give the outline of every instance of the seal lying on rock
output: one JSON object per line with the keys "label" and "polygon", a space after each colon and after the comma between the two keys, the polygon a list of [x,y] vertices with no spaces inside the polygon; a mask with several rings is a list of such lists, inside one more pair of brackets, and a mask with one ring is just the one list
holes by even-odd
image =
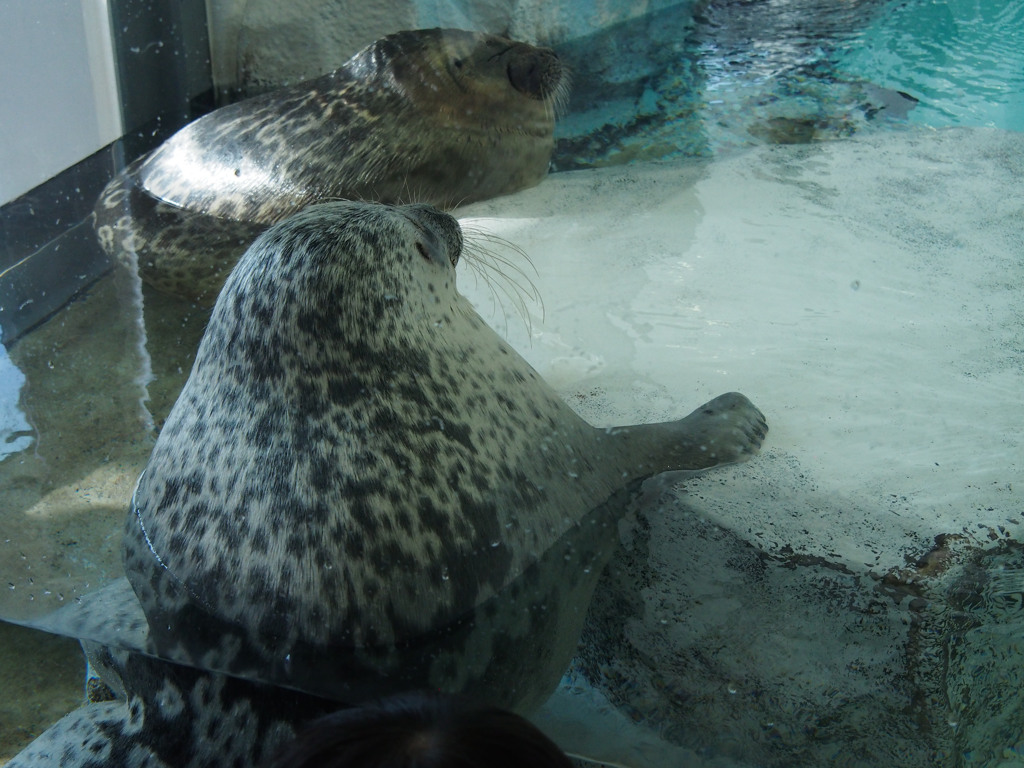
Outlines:
{"label": "seal lying on rock", "polygon": [[[616,537],[616,523],[643,479],[662,470],[707,468],[756,454],[767,430],[763,415],[742,394],[722,394],[679,421],[604,429],[589,426],[481,319],[455,288],[455,268],[464,248],[457,221],[430,206],[332,202],[309,207],[261,235],[232,273],[217,302],[189,379],[165,424],[131,502],[124,538],[124,566],[138,603],[123,585],[122,602],[148,619],[148,638],[133,642],[149,655],[93,652],[125,692],[129,706],[101,711],[102,729],[87,712],[70,715],[64,741],[83,755],[107,738],[174,766],[263,754],[329,701],[350,703],[412,687],[456,691],[527,712],[553,692],[573,653],[591,594]],[[150,727],[171,713],[188,735],[211,719],[211,711],[237,725],[232,741],[180,739],[171,744]],[[287,708],[274,705],[273,690],[289,688]],[[62,743],[59,729],[46,734],[45,748]],[[103,641],[96,630],[79,630],[77,636]],[[109,644],[131,635],[112,632]]]}
{"label": "seal lying on rock", "polygon": [[537,184],[546,174],[553,145],[554,112],[567,87],[558,58],[552,51],[486,34],[450,29],[403,31],[382,38],[353,56],[344,66],[324,76],[220,108],[186,126],[150,154],[133,163],[107,186],[95,206],[95,227],[103,249],[117,257],[136,253],[142,279],[159,289],[209,306],[233,265],[260,231],[311,203],[338,198],[398,202],[422,202],[446,207],[497,196]]}

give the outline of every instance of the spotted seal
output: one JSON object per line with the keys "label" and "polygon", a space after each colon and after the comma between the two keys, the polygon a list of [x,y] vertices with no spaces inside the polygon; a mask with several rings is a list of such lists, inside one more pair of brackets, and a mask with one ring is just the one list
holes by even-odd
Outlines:
{"label": "spotted seal", "polygon": [[374,42],[330,74],[217,109],[180,130],[153,152],[131,164],[106,187],[95,207],[95,227],[102,247],[113,256],[137,255],[141,278],[159,289],[209,306],[234,263],[262,229],[313,202],[339,198],[394,202],[424,202],[444,207],[493,197],[537,184],[545,176],[553,146],[554,110],[568,86],[559,59],[551,50],[486,34],[450,29],[402,31]]}
{"label": "spotted seal", "polygon": [[[121,603],[130,605],[147,631],[129,644],[145,653],[90,649],[130,703],[79,714],[32,749],[105,752],[111,741],[153,761],[126,765],[195,765],[241,757],[252,762],[329,702],[349,703],[411,687],[459,691],[522,711],[532,710],[554,690],[574,651],[591,594],[617,535],[616,523],[646,476],[672,469],[698,470],[751,457],[768,430],[761,412],[739,393],[721,395],[678,421],[600,429],[585,422],[480,317],[455,288],[455,266],[463,255],[463,234],[454,218],[429,206],[338,201],[313,205],[263,233],[235,267],[217,301],[192,372],[154,447],[126,515]],[[130,633],[109,630],[111,610],[100,610],[102,630],[78,629],[77,636],[124,645]],[[171,717],[188,737],[169,741],[161,722]],[[227,722],[215,738],[193,739],[209,722]],[[277,689],[287,689],[287,706],[273,703]]]}
{"label": "spotted seal", "polygon": [[[384,673],[408,686],[446,687],[453,669],[438,668],[436,643],[451,646],[488,603],[516,588],[587,516],[602,517],[609,503],[620,514],[623,492],[644,477],[668,469],[699,469],[746,457],[757,449],[765,430],[760,412],[739,394],[724,395],[679,422],[604,430],[588,425],[479,317],[455,287],[455,269],[464,245],[458,222],[431,207],[337,202],[312,206],[261,236],[229,278],[215,307],[188,380],[163,428],[135,493],[125,535],[125,568],[156,633],[161,654],[206,659],[213,653],[236,654],[233,664],[292,682],[308,673],[301,687],[330,684],[323,657],[339,665],[336,678],[351,686],[360,668],[372,679]],[[413,674],[409,648],[433,647]],[[481,650],[484,642],[472,632],[464,640]],[[585,556],[576,543],[573,566]]]}

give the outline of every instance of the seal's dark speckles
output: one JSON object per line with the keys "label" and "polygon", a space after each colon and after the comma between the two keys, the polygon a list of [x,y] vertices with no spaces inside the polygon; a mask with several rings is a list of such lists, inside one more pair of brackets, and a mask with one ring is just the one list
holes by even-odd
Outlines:
{"label": "seal's dark speckles", "polygon": [[[140,482],[125,533],[125,569],[151,622],[154,651],[171,659],[245,675],[339,698],[411,687],[463,690],[524,711],[537,705],[552,691],[567,664],[616,519],[643,476],[666,469],[701,469],[755,454],[767,430],[761,413],[741,394],[722,395],[678,422],[595,430],[576,415],[530,366],[487,327],[453,285],[463,240],[456,220],[430,207],[348,202],[316,204],[272,228],[256,241],[225,283],[186,386],[168,418]],[[444,257],[425,259],[417,253],[425,232]],[[286,280],[294,296],[279,302],[279,284]],[[524,671],[522,658],[545,659]],[[384,294],[392,297],[384,311],[375,306]]]}

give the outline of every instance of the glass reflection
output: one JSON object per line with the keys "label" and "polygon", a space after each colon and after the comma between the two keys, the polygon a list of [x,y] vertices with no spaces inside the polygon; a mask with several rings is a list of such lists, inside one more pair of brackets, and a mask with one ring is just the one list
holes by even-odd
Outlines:
{"label": "glass reflection", "polygon": [[[500,307],[480,313],[580,411],[602,423],[656,421],[678,412],[688,393],[736,376],[766,393],[782,435],[759,462],[714,480],[696,480],[619,524],[636,484],[596,499],[503,589],[446,623],[392,645],[333,654],[280,642],[249,658],[220,653],[246,634],[203,615],[209,596],[184,620],[147,612],[121,573],[121,535],[132,492],[194,362],[211,310],[141,283],[137,261],[100,255],[102,267],[72,271],[88,292],[10,335],[0,365],[0,485],[3,502],[3,617],[87,641],[93,664],[155,711],[168,707],[158,682],[172,680],[183,690],[219,685],[299,719],[343,701],[410,686],[447,684],[532,711],[558,686],[538,717],[574,750],[636,766],[707,763],[951,765],[1020,753],[1016,700],[1019,506],[1010,477],[1019,449],[1019,318],[1012,312],[1020,226],[1015,194],[1021,157],[1013,98],[991,97],[1013,67],[1019,3],[995,10],[982,3],[973,19],[952,24],[963,4],[766,2],[672,6],[559,42],[556,49],[573,74],[573,95],[555,131],[554,170],[633,165],[618,175],[549,175],[534,196],[509,197],[471,210],[533,256],[548,316],[509,331]],[[988,34],[1008,66],[996,74],[956,70],[956,80],[977,85],[961,103],[956,88],[940,88],[951,39],[985,51]],[[941,113],[943,123],[999,122],[1009,133],[916,131]],[[486,284],[475,290],[458,283],[476,306],[491,302]],[[437,570],[437,583],[461,580],[457,567]],[[901,45],[876,61],[869,52],[894,41]],[[645,160],[706,160],[651,168]],[[228,239],[251,241],[263,225]],[[653,192],[642,205],[628,190]],[[981,22],[1006,20],[994,34]]]}

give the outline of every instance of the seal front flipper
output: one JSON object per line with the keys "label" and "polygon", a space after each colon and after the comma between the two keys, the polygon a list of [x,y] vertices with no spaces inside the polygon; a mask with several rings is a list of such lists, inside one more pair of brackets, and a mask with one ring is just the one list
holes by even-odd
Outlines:
{"label": "seal front flipper", "polygon": [[615,428],[611,434],[622,443],[624,451],[631,457],[632,473],[643,476],[671,470],[701,470],[725,464],[744,461],[757,454],[768,430],[764,415],[748,398],[738,392],[731,392],[719,396],[704,404],[682,419],[671,422]]}
{"label": "seal front flipper", "polygon": [[457,290],[455,270],[464,246],[461,229],[452,216],[422,205],[399,206],[340,201],[312,206],[266,231],[240,260],[219,296],[188,381],[159,435],[126,519],[123,565],[149,621],[155,651],[168,660],[192,659],[197,666],[350,702],[384,693],[391,687],[471,691],[510,708],[529,709],[554,689],[571,657],[592,589],[638,480],[664,470],[708,467],[751,455],[764,437],[764,418],[742,395],[725,395],[678,422],[601,430],[582,420],[541,376],[482,320]]}

